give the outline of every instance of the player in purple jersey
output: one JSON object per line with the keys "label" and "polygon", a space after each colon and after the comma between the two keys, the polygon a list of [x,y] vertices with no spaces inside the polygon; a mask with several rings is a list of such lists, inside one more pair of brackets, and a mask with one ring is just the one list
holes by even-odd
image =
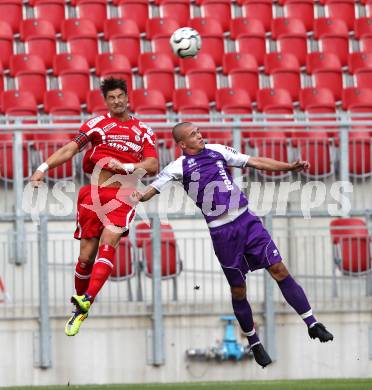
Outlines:
{"label": "player in purple jersey", "polygon": [[282,162],[267,158],[244,155],[227,146],[216,144],[205,144],[199,129],[191,123],[183,122],[173,127],[173,136],[178,145],[183,151],[183,155],[163,169],[147,191],[143,193],[136,191],[132,197],[138,201],[146,201],[162,191],[169,181],[179,181],[183,186],[187,193],[201,210],[209,227],[215,253],[220,263],[231,289],[233,310],[243,332],[247,337],[257,363],[264,367],[272,362],[270,357],[264,349],[255,330],[252,311],[246,297],[246,272],[265,268],[276,281],[285,299],[301,317],[307,326],[309,335],[313,339],[317,338],[322,342],[333,340],[333,336],[314,316],[310,305],[302,287],[292,278],[283,262],[278,249],[259,218],[248,209],[248,202],[245,196],[235,184],[227,167],[247,167],[268,171],[291,171],[298,172],[308,169],[310,165],[307,161],[296,161],[292,163]]}

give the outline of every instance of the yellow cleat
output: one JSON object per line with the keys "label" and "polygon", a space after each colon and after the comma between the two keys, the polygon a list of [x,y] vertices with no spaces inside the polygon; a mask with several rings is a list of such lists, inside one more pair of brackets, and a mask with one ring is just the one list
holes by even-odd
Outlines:
{"label": "yellow cleat", "polygon": [[84,313],[79,309],[77,309],[69,319],[65,326],[65,334],[68,336],[75,336],[79,331],[81,325],[84,320],[88,317],[88,313]]}
{"label": "yellow cleat", "polygon": [[84,313],[86,313],[89,311],[91,304],[91,300],[90,302],[91,297],[87,294],[82,294],[84,295],[73,295],[71,298],[71,302],[79,309]]}

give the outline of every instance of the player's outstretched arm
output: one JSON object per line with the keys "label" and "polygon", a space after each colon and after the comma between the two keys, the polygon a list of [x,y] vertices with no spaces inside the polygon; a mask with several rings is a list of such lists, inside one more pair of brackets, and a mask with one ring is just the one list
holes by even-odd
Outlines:
{"label": "player's outstretched arm", "polygon": [[131,196],[134,202],[144,202],[149,200],[154,196],[159,193],[155,188],[150,186],[145,192],[135,191],[133,192]]}
{"label": "player's outstretched arm", "polygon": [[123,171],[127,173],[131,173],[138,169],[142,169],[146,171],[147,174],[151,175],[155,175],[158,171],[159,164],[157,159],[153,157],[145,157],[141,162],[137,163],[122,163],[116,159],[112,159],[108,164],[109,168],[118,173],[122,173]]}
{"label": "player's outstretched arm", "polygon": [[65,145],[54,153],[42,164],[36,170],[31,177],[30,181],[32,182],[35,187],[39,186],[44,177],[45,173],[48,169],[51,169],[59,166],[71,159],[73,156],[79,152],[79,147],[76,142],[72,141]]}
{"label": "player's outstretched arm", "polygon": [[298,160],[291,163],[283,162],[269,158],[263,157],[250,157],[246,165],[247,167],[251,167],[259,170],[274,171],[288,171],[299,172],[304,171],[310,168],[310,165],[308,161],[302,161]]}

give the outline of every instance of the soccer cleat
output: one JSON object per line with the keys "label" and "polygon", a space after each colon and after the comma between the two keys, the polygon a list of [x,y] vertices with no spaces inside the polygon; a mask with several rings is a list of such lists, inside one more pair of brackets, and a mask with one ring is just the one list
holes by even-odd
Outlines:
{"label": "soccer cleat", "polygon": [[77,308],[73,313],[73,314],[69,319],[65,326],[65,334],[68,336],[75,336],[79,331],[81,325],[84,320],[88,317],[88,313],[84,313],[81,309]]}
{"label": "soccer cleat", "polygon": [[254,345],[251,349],[256,362],[264,368],[268,365],[272,363],[272,361],[270,357],[266,351],[261,343]]}
{"label": "soccer cleat", "polygon": [[84,313],[86,313],[89,311],[91,304],[91,300],[90,302],[91,297],[87,294],[82,294],[84,295],[73,295],[71,298],[71,302],[79,309]]}
{"label": "soccer cleat", "polygon": [[329,332],[327,330],[324,325],[320,323],[316,323],[316,324],[308,329],[309,336],[313,339],[318,338],[321,342],[325,342],[332,341],[333,339],[333,335]]}

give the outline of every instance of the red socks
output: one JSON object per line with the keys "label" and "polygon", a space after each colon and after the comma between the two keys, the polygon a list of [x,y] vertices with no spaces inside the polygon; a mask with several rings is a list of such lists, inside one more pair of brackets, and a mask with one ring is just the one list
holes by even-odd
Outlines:
{"label": "red socks", "polygon": [[90,279],[89,286],[85,293],[91,296],[91,300],[92,302],[108,278],[112,271],[113,267],[113,263],[116,250],[115,248],[109,245],[105,244],[100,246],[98,250],[97,260],[94,264]]}
{"label": "red socks", "polygon": [[75,273],[75,288],[77,295],[81,295],[84,294],[87,289],[89,285],[89,281],[91,276],[91,272],[94,264],[86,262],[82,262],[79,257],[78,263],[76,264]]}

